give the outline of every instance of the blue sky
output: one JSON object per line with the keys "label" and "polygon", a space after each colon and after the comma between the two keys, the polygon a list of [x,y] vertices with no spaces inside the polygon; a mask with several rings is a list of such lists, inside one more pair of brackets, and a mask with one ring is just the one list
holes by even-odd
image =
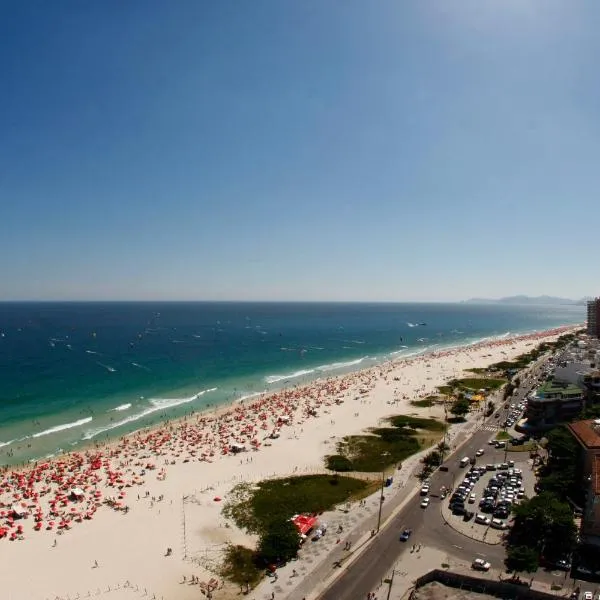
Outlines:
{"label": "blue sky", "polygon": [[525,293],[577,297],[598,293],[597,223],[600,212],[600,79],[598,75],[600,3],[547,0],[430,0],[426,2],[306,1],[168,2],[149,0],[79,2],[34,0],[0,4],[0,299],[174,299],[455,300]]}

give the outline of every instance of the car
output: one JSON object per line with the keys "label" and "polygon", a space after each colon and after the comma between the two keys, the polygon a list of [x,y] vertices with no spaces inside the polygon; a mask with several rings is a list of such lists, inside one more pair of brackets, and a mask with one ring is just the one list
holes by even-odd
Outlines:
{"label": "car", "polygon": [[476,495],[475,493],[471,493],[469,497],[468,502],[472,504],[473,503],[474,503],[476,499]]}
{"label": "car", "polygon": [[405,528],[402,532],[400,536],[400,541],[406,542],[410,537],[412,533],[412,530],[409,528]]}
{"label": "car", "polygon": [[570,571],[572,565],[570,561],[564,558],[562,559],[557,560],[554,566],[559,569],[562,570],[566,571]]}
{"label": "car", "polygon": [[593,600],[593,593],[589,591],[585,591],[587,592],[584,592],[584,600]]}
{"label": "car", "polygon": [[503,521],[500,519],[496,518],[492,518],[491,521],[491,527],[495,529],[503,530],[507,528],[507,524]]}
{"label": "car", "polygon": [[421,487],[420,494],[421,496],[425,496],[429,494],[430,488],[431,487],[427,484],[426,484]]}
{"label": "car", "polygon": [[485,449],[481,448],[476,451],[475,456],[478,457],[482,456],[484,454],[484,450]]}
{"label": "car", "polygon": [[430,502],[430,498],[428,497],[424,497],[420,504],[421,509],[422,508],[426,508],[428,507]]}
{"label": "car", "polygon": [[461,507],[460,505],[455,505],[451,507],[452,509],[452,513],[455,515],[463,515],[467,512],[466,511],[463,504]]}
{"label": "car", "polygon": [[491,521],[491,519],[482,514],[477,514],[475,518],[475,522],[479,524],[488,525],[490,525]]}
{"label": "car", "polygon": [[490,563],[481,558],[477,558],[473,560],[472,567],[475,570],[483,571],[487,571],[490,569],[491,565]]}

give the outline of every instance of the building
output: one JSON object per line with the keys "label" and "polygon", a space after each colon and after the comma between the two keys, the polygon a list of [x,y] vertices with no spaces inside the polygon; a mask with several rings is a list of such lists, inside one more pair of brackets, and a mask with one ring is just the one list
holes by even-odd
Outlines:
{"label": "building", "polygon": [[580,414],[585,405],[586,395],[583,389],[576,385],[567,382],[550,379],[537,388],[528,398],[525,413],[525,419],[519,423],[516,429],[525,432],[535,432],[547,430],[559,424],[573,420]]}
{"label": "building", "polygon": [[586,501],[581,528],[582,541],[586,543],[600,545],[600,418],[573,422],[567,426],[583,450],[583,473],[586,490]]}
{"label": "building", "polygon": [[587,302],[587,334],[595,338],[600,338],[600,298],[594,298],[596,299]]}

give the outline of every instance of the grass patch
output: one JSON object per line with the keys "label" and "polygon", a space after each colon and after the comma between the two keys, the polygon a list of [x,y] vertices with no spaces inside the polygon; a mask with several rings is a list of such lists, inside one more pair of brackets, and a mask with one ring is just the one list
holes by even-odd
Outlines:
{"label": "grass patch", "polygon": [[337,454],[325,456],[326,467],[330,470],[366,472],[379,472],[398,463],[421,450],[430,446],[439,441],[446,428],[445,424],[434,419],[422,418],[403,415],[398,415],[387,419],[391,427],[370,428],[365,434],[360,435],[346,436],[337,446]]}
{"label": "grass patch", "polygon": [[480,389],[496,390],[508,382],[504,379],[492,378],[464,378],[462,379],[454,380],[456,383],[456,387],[476,391]]}
{"label": "grass patch", "polygon": [[409,403],[413,406],[421,408],[429,408],[437,404],[435,397],[430,397],[425,399],[415,400],[414,400]]}
{"label": "grass patch", "polygon": [[511,436],[505,431],[498,431],[495,437],[497,441],[498,440],[503,441],[507,441],[511,439]]}
{"label": "grass patch", "polygon": [[242,586],[255,587],[260,581],[265,573],[264,569],[258,566],[255,552],[252,550],[240,545],[229,545],[226,550],[224,560],[221,566],[219,573],[224,579]]}
{"label": "grass patch", "polygon": [[440,394],[447,395],[452,395],[453,389],[453,387],[449,385],[441,385],[443,386],[438,386],[437,388],[440,393]]}
{"label": "grass patch", "polygon": [[537,449],[537,445],[535,441],[525,442],[523,445],[516,446],[508,445],[508,452],[529,452]]}
{"label": "grass patch", "polygon": [[237,526],[249,532],[261,535],[267,530],[270,523],[279,520],[286,520],[299,513],[320,513],[331,509],[344,502],[365,497],[379,487],[380,481],[368,481],[336,475],[309,475],[268,480],[253,485],[245,483],[239,484],[233,488],[230,499],[223,508],[224,516],[233,520]]}

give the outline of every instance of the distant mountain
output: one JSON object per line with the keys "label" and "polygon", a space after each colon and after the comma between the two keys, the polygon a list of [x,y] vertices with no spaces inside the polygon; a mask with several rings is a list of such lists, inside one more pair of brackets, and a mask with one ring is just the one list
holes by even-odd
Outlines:
{"label": "distant mountain", "polygon": [[497,299],[473,298],[465,301],[465,303],[474,304],[496,304],[519,305],[584,305],[592,297],[586,297],[579,300],[575,300],[544,295],[540,296],[532,297],[524,295],[518,295]]}

